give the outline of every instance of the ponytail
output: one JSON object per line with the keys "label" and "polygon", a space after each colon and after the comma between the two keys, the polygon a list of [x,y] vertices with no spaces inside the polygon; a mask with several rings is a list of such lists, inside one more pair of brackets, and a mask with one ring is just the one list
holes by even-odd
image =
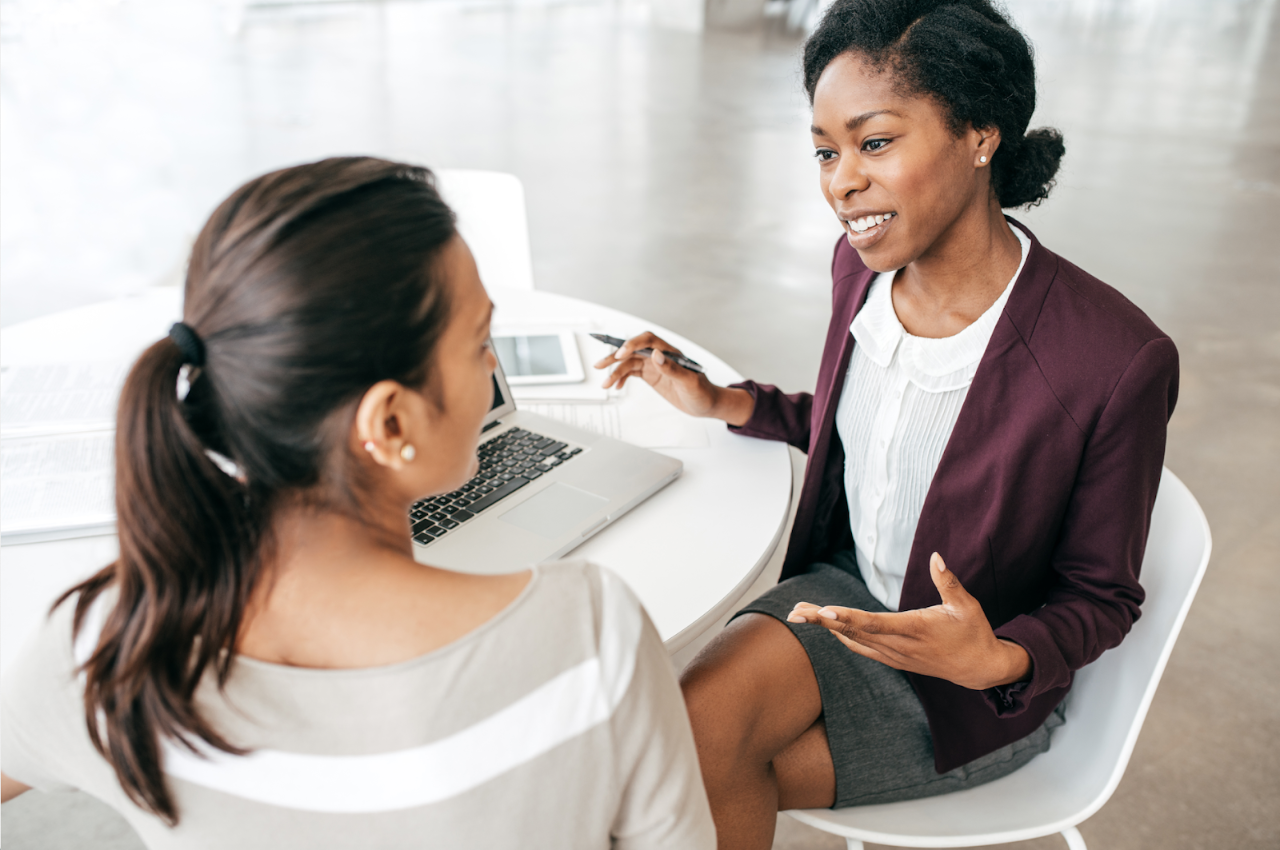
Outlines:
{"label": "ponytail", "polygon": [[262,512],[254,510],[249,488],[220,470],[187,420],[175,389],[183,355],[173,340],[167,338],[151,346],[132,367],[120,398],[115,453],[120,559],[62,596],[77,596],[74,623],[77,634],[93,601],[110,586],[118,596],[84,669],[86,722],[93,745],[113,766],[121,786],[135,803],[173,825],[177,820],[176,806],[163,777],[160,740],[192,735],[223,751],[241,753],[203,720],[193,706],[193,695],[206,670],[213,666],[220,686],[226,682],[243,613],[261,573]]}

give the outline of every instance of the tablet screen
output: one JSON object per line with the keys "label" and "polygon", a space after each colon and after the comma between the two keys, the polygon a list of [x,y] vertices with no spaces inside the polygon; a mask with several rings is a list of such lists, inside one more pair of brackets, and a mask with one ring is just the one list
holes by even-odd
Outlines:
{"label": "tablet screen", "polygon": [[544,377],[565,375],[567,371],[560,336],[546,335],[493,336],[494,350],[508,379],[515,377]]}

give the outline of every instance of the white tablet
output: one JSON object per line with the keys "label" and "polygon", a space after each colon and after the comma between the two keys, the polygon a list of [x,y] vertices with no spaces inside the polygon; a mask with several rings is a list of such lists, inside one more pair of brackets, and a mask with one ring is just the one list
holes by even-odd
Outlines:
{"label": "white tablet", "polygon": [[510,385],[574,383],[583,381],[585,376],[575,337],[573,331],[519,333],[509,331],[492,337],[492,345]]}

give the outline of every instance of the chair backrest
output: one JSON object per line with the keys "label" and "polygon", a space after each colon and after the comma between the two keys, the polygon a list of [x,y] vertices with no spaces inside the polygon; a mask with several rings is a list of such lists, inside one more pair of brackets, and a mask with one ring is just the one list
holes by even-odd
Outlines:
{"label": "chair backrest", "polygon": [[909,847],[966,847],[1031,839],[1075,826],[1102,807],[1119,784],[1167,662],[1207,566],[1212,544],[1207,520],[1189,489],[1171,472],[1165,468],[1153,515],[1141,576],[1146,595],[1141,616],[1121,645],[1078,672],[1067,702],[1066,723],[1054,731],[1050,750],[1013,774],[976,788],[924,799],[835,810],[801,810],[790,813],[795,818],[823,830],[865,841]]}
{"label": "chair backrest", "polygon": [[1057,753],[1055,771],[1073,773],[1073,781],[1093,794],[1085,818],[1102,806],[1117,787],[1126,767],[1163,672],[1206,569],[1212,545],[1208,523],[1198,503],[1184,483],[1165,468],[1153,515],[1141,577],[1146,594],[1141,616],[1121,646],[1079,671],[1067,702],[1067,723],[1055,732],[1050,754]]}
{"label": "chair backrest", "polygon": [[440,169],[435,172],[440,193],[457,215],[459,232],[468,244],[476,260],[481,278],[484,284],[529,291],[534,288],[524,191],[520,179],[509,173],[474,170]]}

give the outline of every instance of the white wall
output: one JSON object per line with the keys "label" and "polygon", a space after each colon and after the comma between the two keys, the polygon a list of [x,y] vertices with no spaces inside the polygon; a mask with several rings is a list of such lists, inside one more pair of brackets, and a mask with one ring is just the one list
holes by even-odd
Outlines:
{"label": "white wall", "polygon": [[6,325],[69,306],[103,300],[178,276],[188,242],[214,203],[244,171],[247,140],[236,93],[241,84],[234,62],[236,47],[224,26],[221,7],[212,2],[109,2],[85,0],[9,0],[3,4],[3,50],[0,59],[0,320]]}

